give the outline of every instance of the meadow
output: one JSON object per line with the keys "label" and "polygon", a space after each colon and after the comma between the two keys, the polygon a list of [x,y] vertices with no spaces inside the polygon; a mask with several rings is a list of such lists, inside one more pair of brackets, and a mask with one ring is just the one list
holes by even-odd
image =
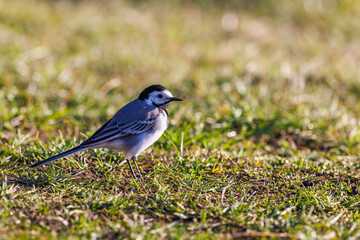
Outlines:
{"label": "meadow", "polygon": [[[315,0],[197,1],[88,1],[0,0],[0,239],[288,239],[360,239],[359,157],[360,75],[360,1]],[[37,169],[30,169],[29,165],[78,145],[115,114],[120,107],[137,97],[143,89],[152,84],[161,84],[185,101],[169,105],[170,125],[164,135],[140,157],[138,163],[146,181],[134,181],[122,154],[103,149],[88,150]]]}

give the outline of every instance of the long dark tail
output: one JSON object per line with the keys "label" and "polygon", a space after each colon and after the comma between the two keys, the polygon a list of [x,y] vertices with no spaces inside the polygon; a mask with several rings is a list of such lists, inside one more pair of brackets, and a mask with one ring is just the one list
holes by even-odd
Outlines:
{"label": "long dark tail", "polygon": [[80,145],[80,146],[75,147],[71,149],[49,158],[34,164],[35,165],[30,166],[31,168],[35,168],[41,166],[59,159],[67,156],[84,150],[89,148],[90,147]]}

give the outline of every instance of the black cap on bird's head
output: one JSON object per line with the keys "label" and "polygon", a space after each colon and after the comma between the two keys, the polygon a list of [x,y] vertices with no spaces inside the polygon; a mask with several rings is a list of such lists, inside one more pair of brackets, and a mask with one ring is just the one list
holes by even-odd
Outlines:
{"label": "black cap on bird's head", "polygon": [[148,98],[150,93],[156,91],[162,91],[167,90],[166,88],[161,85],[157,84],[158,85],[152,85],[144,89],[138,97],[139,100],[144,100]]}
{"label": "black cap on bird's head", "polygon": [[174,97],[173,96],[170,91],[161,85],[152,85],[141,91],[143,92],[139,95],[138,99],[146,102],[147,104],[156,106],[157,107],[161,107],[166,109],[170,102],[175,101],[182,101],[182,99]]}

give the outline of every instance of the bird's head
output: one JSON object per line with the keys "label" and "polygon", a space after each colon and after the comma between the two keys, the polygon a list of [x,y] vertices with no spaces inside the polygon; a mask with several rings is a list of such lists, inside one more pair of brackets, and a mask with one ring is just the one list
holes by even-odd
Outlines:
{"label": "bird's head", "polygon": [[148,104],[150,105],[154,105],[157,107],[164,107],[166,108],[170,102],[175,101],[182,101],[182,99],[174,97],[173,96],[169,90],[168,90],[164,87],[160,85],[151,85],[143,90],[141,94],[139,95],[138,99],[144,101]]}

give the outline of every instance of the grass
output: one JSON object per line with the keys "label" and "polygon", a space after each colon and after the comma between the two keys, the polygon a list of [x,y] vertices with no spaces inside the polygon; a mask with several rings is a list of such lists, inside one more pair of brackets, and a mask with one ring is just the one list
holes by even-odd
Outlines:
{"label": "grass", "polygon": [[[360,238],[359,155],[360,84],[358,64],[360,57],[358,17],[360,5],[357,1],[226,1],[224,5],[213,1],[168,1],[99,2],[93,1],[0,1],[0,239],[168,239],[278,238],[289,239],[356,239]],[[158,82],[186,101],[169,106],[170,126],[163,137],[140,157],[139,164],[145,176],[145,183],[134,181],[122,155],[103,149],[91,150],[57,161],[38,170],[30,169],[29,165],[75,146],[96,130],[123,105],[137,96],[144,87]]]}

